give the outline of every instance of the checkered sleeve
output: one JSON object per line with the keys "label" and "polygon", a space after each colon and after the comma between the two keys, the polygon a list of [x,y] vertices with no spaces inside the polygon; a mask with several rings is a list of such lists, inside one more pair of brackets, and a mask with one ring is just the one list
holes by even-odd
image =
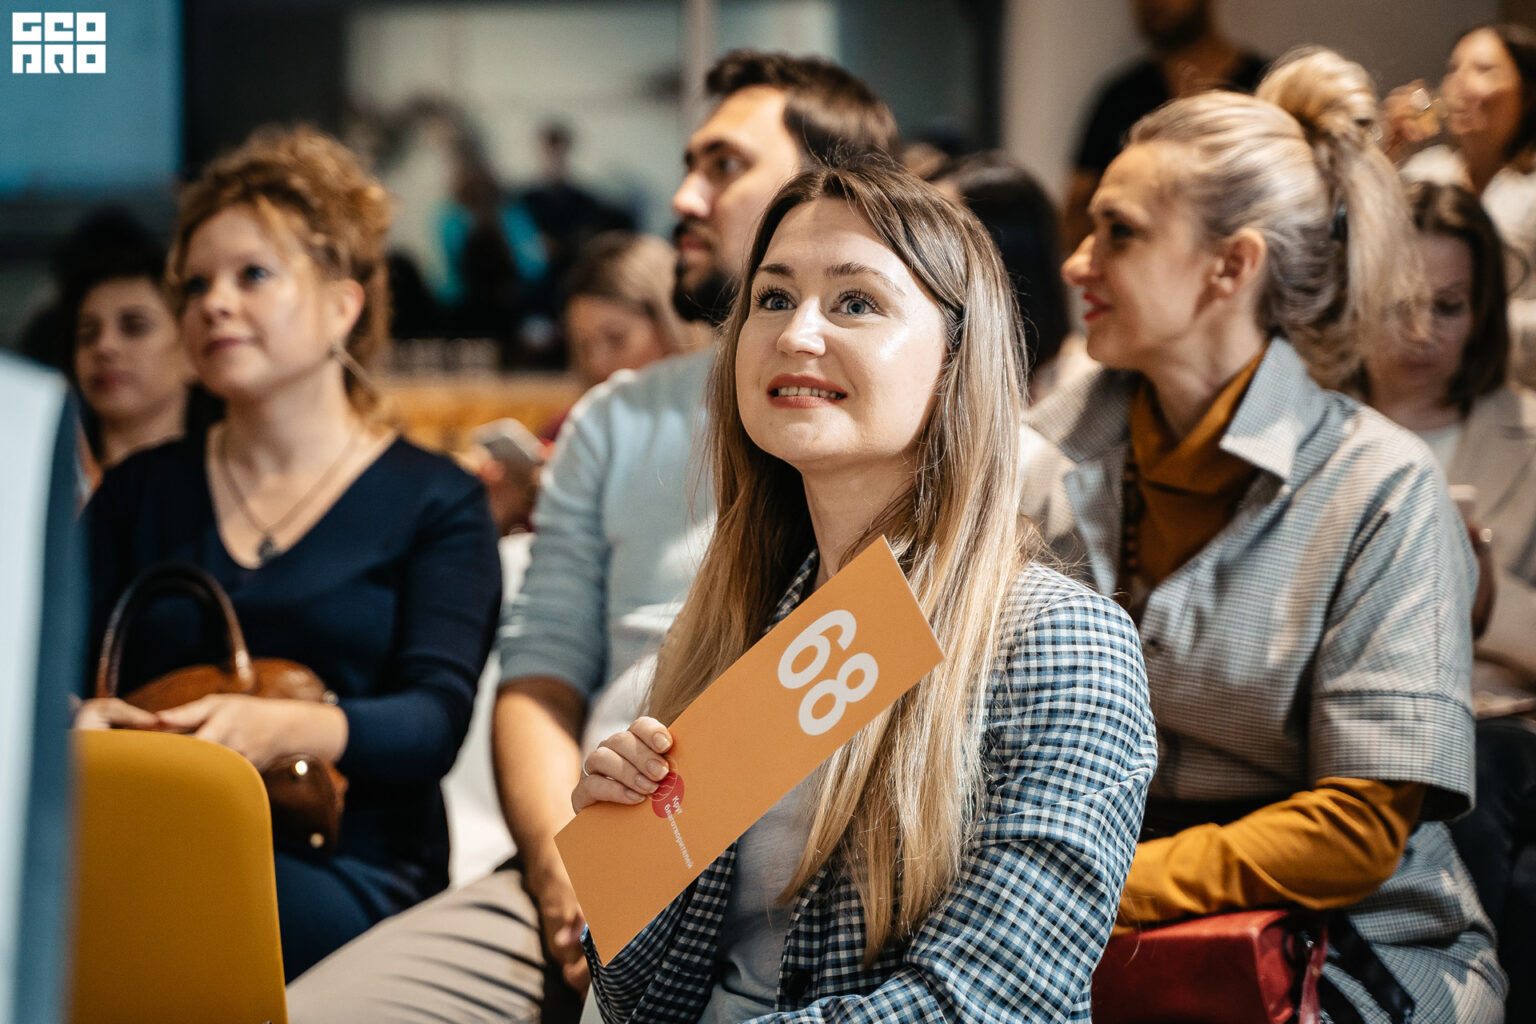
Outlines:
{"label": "checkered sleeve", "polygon": [[1477,569],[1459,516],[1449,500],[1444,483],[1432,466],[1409,463],[1386,483],[1357,533],[1350,561],[1332,601],[1313,676],[1309,727],[1309,772],[1314,779],[1331,776],[1429,784],[1422,817],[1429,820],[1456,816],[1468,808],[1473,788],[1470,604]]}
{"label": "checkered sleeve", "polygon": [[[737,852],[734,843],[606,965],[601,963],[587,929],[582,936],[595,996],[605,1021],[646,1021],[650,1024],[681,1024],[695,1019],[707,999],[716,977],[717,939],[728,901]],[[798,605],[818,567],[818,553],[809,553],[770,618],[770,629]]]}
{"label": "checkered sleeve", "polygon": [[802,1009],[757,1018],[773,1022],[944,1021],[1088,1021],[1090,980],[1113,924],[1122,885],[1131,863],[1156,755],[1145,673],[1135,627],[1118,605],[1037,566],[1022,575],[1001,635],[1004,668],[994,678],[984,744],[986,792],[981,814],[968,843],[960,874],[907,947],[898,969],[867,995],[825,997]]}

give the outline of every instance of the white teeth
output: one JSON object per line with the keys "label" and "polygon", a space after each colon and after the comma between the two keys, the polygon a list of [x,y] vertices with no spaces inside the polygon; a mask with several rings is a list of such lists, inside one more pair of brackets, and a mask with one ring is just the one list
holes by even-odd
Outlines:
{"label": "white teeth", "polygon": [[780,387],[773,392],[779,397],[815,397],[834,400],[844,397],[841,393],[808,387]]}

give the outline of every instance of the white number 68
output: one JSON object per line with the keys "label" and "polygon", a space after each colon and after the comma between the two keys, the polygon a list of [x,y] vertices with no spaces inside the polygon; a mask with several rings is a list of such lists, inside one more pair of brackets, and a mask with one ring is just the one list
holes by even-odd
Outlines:
{"label": "white number 68", "polygon": [[[819,735],[833,728],[841,718],[848,705],[868,695],[878,681],[878,664],[869,653],[859,652],[850,656],[839,669],[834,678],[822,680],[810,688],[799,706],[798,723],[807,735]],[[786,689],[799,689],[810,683],[826,666],[831,654],[831,642],[826,634],[835,629],[839,648],[846,650],[855,636],[857,624],[853,615],[845,610],[834,610],[823,615],[795,637],[785,649],[778,666],[778,680]],[[815,714],[815,706],[823,697],[830,697],[833,703],[828,713],[820,716]],[[793,666],[807,650],[813,653],[809,664],[798,670]],[[856,673],[860,678],[857,686],[850,686],[849,682]]]}

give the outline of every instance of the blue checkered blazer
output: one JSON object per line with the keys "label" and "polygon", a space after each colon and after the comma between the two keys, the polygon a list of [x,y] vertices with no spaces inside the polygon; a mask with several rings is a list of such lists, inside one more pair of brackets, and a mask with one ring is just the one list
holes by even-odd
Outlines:
{"label": "blue checkered blazer", "polygon": [[[1109,935],[1136,842],[1155,759],[1155,737],[1140,646],[1132,622],[1116,604],[1044,567],[1030,565],[1016,579],[1001,631],[983,735],[986,795],[956,880],[909,943],[887,948],[872,966],[863,965],[864,921],[858,896],[846,874],[832,864],[812,878],[795,903],[780,969],[776,1012],[760,1021],[889,1021],[1032,1022],[1089,1020],[1089,980]],[[595,995],[607,1022],[696,1022],[718,977],[717,938],[735,870],[733,845],[606,966],[587,943]],[[800,602],[814,559],[787,593],[775,621]]]}

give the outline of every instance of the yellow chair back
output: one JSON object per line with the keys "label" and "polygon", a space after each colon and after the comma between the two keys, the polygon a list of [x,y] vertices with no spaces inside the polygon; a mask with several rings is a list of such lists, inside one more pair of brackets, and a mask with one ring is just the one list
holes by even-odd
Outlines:
{"label": "yellow chair back", "polygon": [[76,914],[71,1009],[74,1024],[209,1024],[287,1024],[268,802],[260,776],[247,760],[226,747],[185,736],[126,730],[74,732],[76,768]]}

